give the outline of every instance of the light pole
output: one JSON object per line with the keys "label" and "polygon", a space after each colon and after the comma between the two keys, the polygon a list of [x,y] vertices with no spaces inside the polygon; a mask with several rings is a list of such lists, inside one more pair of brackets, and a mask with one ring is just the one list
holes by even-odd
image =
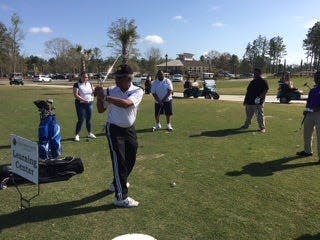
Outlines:
{"label": "light pole", "polygon": [[168,55],[166,53],[165,57],[166,61],[166,74],[168,71],[167,61],[168,59]]}

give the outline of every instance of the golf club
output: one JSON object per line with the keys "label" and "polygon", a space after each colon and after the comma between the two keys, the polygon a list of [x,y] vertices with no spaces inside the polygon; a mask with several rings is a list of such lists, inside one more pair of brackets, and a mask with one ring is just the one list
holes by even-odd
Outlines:
{"label": "golf club", "polygon": [[295,136],[294,142],[294,144],[295,142],[294,147],[298,147],[301,145],[298,145],[299,138],[298,138],[300,134],[301,130],[305,120],[307,114],[308,113],[304,114],[303,118],[299,127],[297,131],[295,132],[297,132]]}
{"label": "golf club", "polygon": [[108,76],[111,72],[114,66],[121,55],[122,54],[119,54],[111,66],[108,70],[107,73],[103,79],[101,80],[100,81],[101,84],[105,82],[107,80]]}
{"label": "golf club", "polygon": [[[162,108],[163,110],[163,105],[161,105],[157,114],[157,119],[159,119],[161,112]],[[157,130],[157,128],[156,127],[152,127],[152,130],[153,132]]]}
{"label": "golf club", "polygon": [[307,81],[306,84],[305,82],[303,86],[307,86],[309,89],[310,91],[311,89],[312,88],[308,85]]}

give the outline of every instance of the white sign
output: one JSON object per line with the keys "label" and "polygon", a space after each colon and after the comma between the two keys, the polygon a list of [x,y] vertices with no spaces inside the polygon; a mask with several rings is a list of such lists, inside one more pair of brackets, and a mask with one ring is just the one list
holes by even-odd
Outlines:
{"label": "white sign", "polygon": [[38,185],[39,180],[38,155],[38,144],[30,140],[20,137],[16,135],[11,135],[11,143],[12,159],[11,166],[14,173]]}

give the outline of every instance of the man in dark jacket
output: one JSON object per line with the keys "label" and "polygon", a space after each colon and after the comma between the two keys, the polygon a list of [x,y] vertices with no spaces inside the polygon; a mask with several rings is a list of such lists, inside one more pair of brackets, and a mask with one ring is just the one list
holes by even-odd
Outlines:
{"label": "man in dark jacket", "polygon": [[264,107],[265,97],[267,92],[269,88],[267,81],[261,77],[261,69],[255,68],[254,71],[254,79],[249,83],[243,104],[244,104],[246,111],[246,119],[244,125],[240,128],[244,129],[248,129],[251,124],[252,119],[254,114],[256,114],[257,121],[259,126],[259,131],[264,134],[266,130],[265,126],[264,113]]}

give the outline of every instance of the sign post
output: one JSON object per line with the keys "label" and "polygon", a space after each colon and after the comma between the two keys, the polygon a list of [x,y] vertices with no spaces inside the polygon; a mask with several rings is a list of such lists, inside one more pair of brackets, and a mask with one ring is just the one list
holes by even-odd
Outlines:
{"label": "sign post", "polygon": [[28,209],[30,214],[30,203],[32,199],[39,195],[40,190],[39,183],[39,176],[38,147],[37,143],[19,136],[11,134],[11,139],[12,163],[11,161],[12,172],[30,181],[37,185],[38,190],[37,194],[29,198],[23,197],[22,193],[16,184],[15,185],[19,193],[20,197],[20,204],[21,210]]}

